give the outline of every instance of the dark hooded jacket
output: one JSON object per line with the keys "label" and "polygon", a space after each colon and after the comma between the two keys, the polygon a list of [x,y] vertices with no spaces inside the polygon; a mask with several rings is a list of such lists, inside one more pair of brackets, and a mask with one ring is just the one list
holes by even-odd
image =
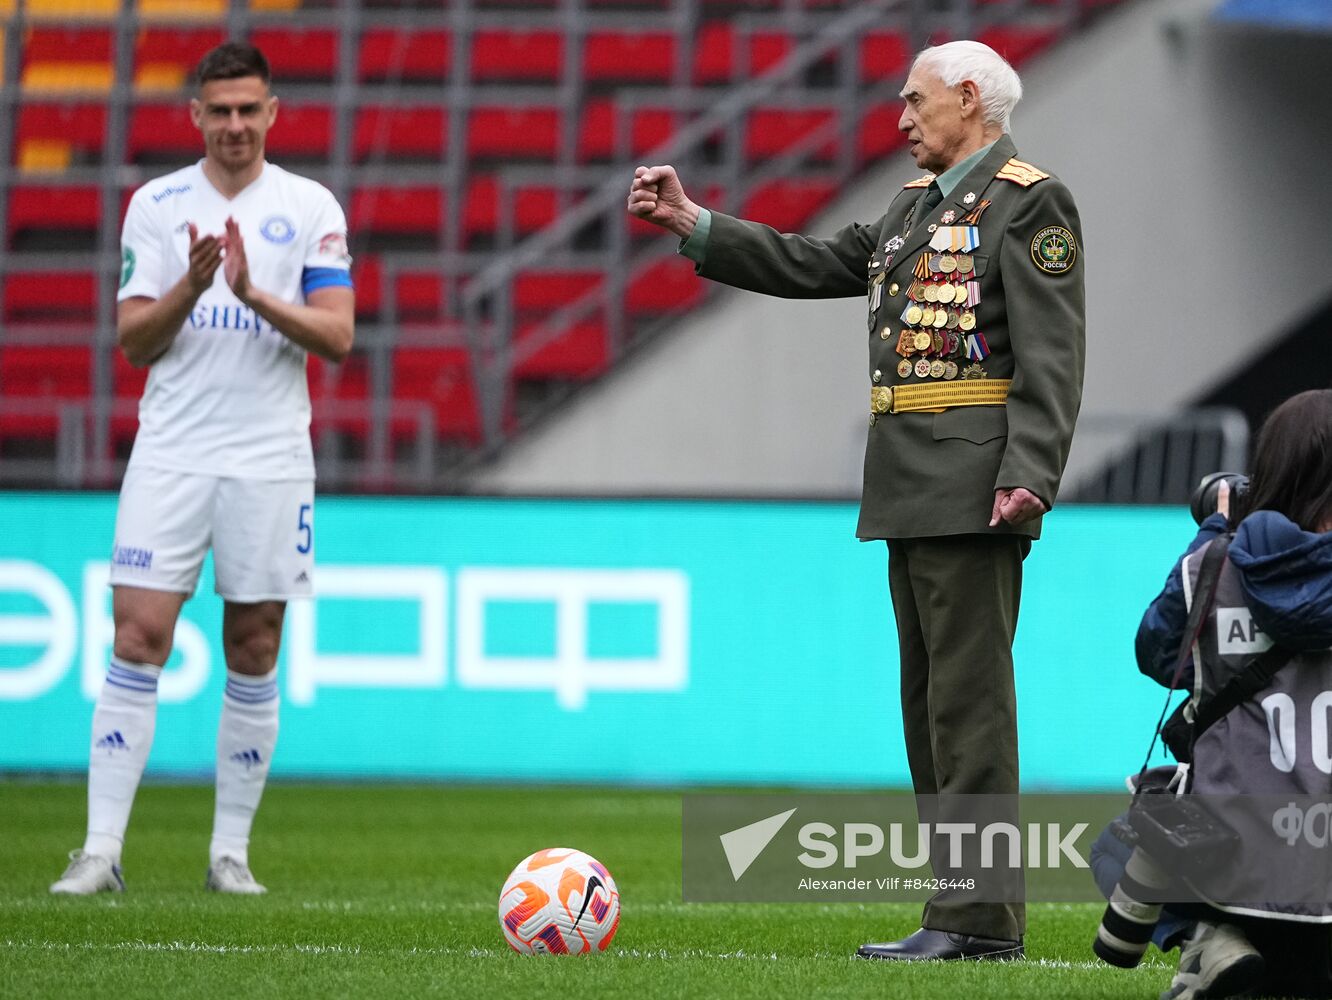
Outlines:
{"label": "dark hooded jacket", "polygon": [[[1332,648],[1332,533],[1306,532],[1280,513],[1260,509],[1240,522],[1227,555],[1238,575],[1246,603],[1259,627],[1278,645],[1297,652]],[[1136,654],[1140,671],[1162,684],[1170,686],[1188,615],[1182,583],[1182,559],[1226,530],[1225,519],[1216,513],[1203,522],[1198,533],[1170,572],[1162,591],[1147,608],[1136,637]],[[1193,685],[1191,657],[1175,687],[1189,688]]]}

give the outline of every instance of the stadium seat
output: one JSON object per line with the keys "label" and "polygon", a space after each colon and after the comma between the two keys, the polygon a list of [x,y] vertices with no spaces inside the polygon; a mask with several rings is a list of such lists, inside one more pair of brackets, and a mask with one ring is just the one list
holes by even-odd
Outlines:
{"label": "stadium seat", "polygon": [[576,322],[561,330],[553,330],[538,322],[528,322],[517,327],[513,376],[517,380],[536,381],[555,379],[580,380],[596,377],[609,367],[608,334],[604,322],[595,319]]}
{"label": "stadium seat", "polygon": [[559,156],[562,116],[557,107],[506,107],[484,106],[471,109],[467,129],[467,155],[472,160],[552,160]]}
{"label": "stadium seat", "polygon": [[110,89],[114,74],[112,33],[108,27],[91,27],[43,23],[28,30],[22,54],[21,85],[25,92],[102,92]]}
{"label": "stadium seat", "polygon": [[275,85],[287,82],[332,82],[336,77],[338,61],[338,32],[334,29],[316,29],[264,27],[252,30],[249,41],[272,57],[272,70]]}
{"label": "stadium seat", "polygon": [[[4,397],[8,400],[20,400],[70,403],[86,401],[92,395],[91,350],[87,345],[64,346],[2,344],[0,348],[0,381],[4,386]],[[0,432],[7,436],[40,437],[54,437],[58,430],[59,412],[54,405],[18,412],[6,412],[0,427]]]}
{"label": "stadium seat", "polygon": [[806,223],[817,210],[832,200],[838,192],[838,186],[830,180],[792,178],[770,181],[760,186],[751,193],[740,213],[741,217],[766,224],[782,232],[802,232]]}
{"label": "stadium seat", "polygon": [[445,158],[447,150],[447,119],[445,111],[440,107],[386,106],[371,106],[358,109],[355,119],[352,146],[353,158],[358,162],[378,160],[438,162]]}
{"label": "stadium seat", "polygon": [[905,137],[897,128],[904,106],[900,101],[873,106],[863,115],[858,133],[857,154],[861,163],[874,162],[896,151],[906,143]]}
{"label": "stadium seat", "polygon": [[[326,162],[332,150],[333,130],[333,109],[327,105],[298,105],[284,101],[280,106],[279,115],[265,142],[265,153],[276,162],[285,163],[295,162],[318,163]],[[196,130],[191,137],[196,148],[201,142]]]}
{"label": "stadium seat", "polygon": [[206,52],[224,40],[226,34],[219,28],[164,27],[144,27],[137,35],[134,56],[135,87],[142,91],[178,91],[184,86],[198,62]]}
{"label": "stadium seat", "polygon": [[584,80],[595,83],[670,83],[674,75],[677,49],[675,34],[670,32],[631,32],[593,31],[587,35],[584,41],[582,75]]}
{"label": "stadium seat", "polygon": [[191,121],[188,107],[179,101],[167,104],[146,103],[135,106],[131,111],[126,146],[127,156],[130,162],[182,165],[199,157],[201,143],[199,133]]}
{"label": "stadium seat", "polygon": [[544,29],[528,30],[484,29],[473,33],[470,52],[470,67],[472,79],[476,82],[558,82],[563,70],[565,37],[560,31]]}
{"label": "stadium seat", "polygon": [[674,256],[652,264],[638,272],[630,281],[626,296],[626,310],[631,317],[685,311],[700,302],[704,293],[704,282],[695,274],[694,263],[686,258]]}
{"label": "stadium seat", "polygon": [[444,215],[444,194],[438,187],[359,187],[352,195],[349,225],[352,232],[357,238],[398,235],[434,237],[438,234]]}
{"label": "stadium seat", "polygon": [[[480,415],[474,386],[469,351],[460,347],[398,347],[392,353],[393,399],[428,403],[434,411],[436,432],[446,439],[461,439],[476,444],[481,438]],[[408,425],[401,427],[394,421],[395,435],[415,429]]]}
{"label": "stadium seat", "polygon": [[[746,159],[755,160],[778,156],[789,151],[818,130],[835,123],[837,115],[836,108],[799,108],[768,106],[757,108],[750,113],[745,129],[744,152]],[[830,159],[836,152],[835,138],[805,152],[807,156],[817,159]]]}
{"label": "stadium seat", "polygon": [[776,65],[794,49],[795,41],[789,34],[776,31],[741,32],[728,20],[715,19],[708,21],[701,27],[693,53],[693,81],[700,85],[731,83],[746,74],[757,75]]}
{"label": "stadium seat", "polygon": [[96,317],[96,275],[85,271],[9,274],[4,281],[2,319],[4,324],[47,324],[92,323]]}
{"label": "stadium seat", "polygon": [[84,249],[93,249],[101,219],[101,193],[99,188],[92,186],[66,187],[52,187],[21,183],[10,190],[8,205],[8,246],[13,247],[22,237],[36,233],[55,234],[67,250],[74,245]]}
{"label": "stadium seat", "polygon": [[372,28],[365,31],[360,39],[358,78],[364,82],[388,82],[403,81],[443,83],[448,77],[452,63],[452,39],[449,32],[441,30],[424,30],[384,29]]}
{"label": "stadium seat", "polygon": [[1059,29],[1052,27],[1030,27],[1021,25],[1005,24],[992,27],[979,34],[979,40],[990,46],[1018,69],[1030,58],[1044,49],[1058,37]]}
{"label": "stadium seat", "polygon": [[868,33],[860,39],[859,56],[859,75],[862,83],[871,83],[904,79],[910,65],[913,54],[909,38],[903,32],[877,31]]}
{"label": "stadium seat", "polygon": [[106,106],[98,103],[52,103],[33,101],[24,103],[19,107],[16,131],[16,162],[23,171],[63,170],[76,163],[94,163],[100,160],[104,146],[106,125]]}
{"label": "stadium seat", "polygon": [[[468,183],[463,210],[463,238],[466,243],[476,237],[494,237],[500,229],[502,211],[500,182],[494,175],[480,174],[472,177]],[[524,186],[510,189],[512,200],[512,225],[516,234],[522,235],[530,233],[552,223],[558,215],[558,191],[552,186]]]}
{"label": "stadium seat", "polygon": [[[669,141],[684,121],[682,113],[668,107],[638,107],[627,114],[618,110],[612,99],[591,99],[584,103],[580,120],[577,148],[578,161],[583,163],[615,161],[625,155],[637,157]],[[621,149],[621,133],[628,119],[627,144]]]}
{"label": "stadium seat", "polygon": [[133,367],[119,349],[112,349],[112,368],[113,406],[110,427],[113,445],[131,442],[138,430],[137,401],[141,399],[149,371],[148,367]]}
{"label": "stadium seat", "polygon": [[515,309],[520,316],[545,315],[562,306],[570,304],[603,285],[605,275],[598,271],[576,270],[533,270],[520,273],[513,282],[513,300]]}

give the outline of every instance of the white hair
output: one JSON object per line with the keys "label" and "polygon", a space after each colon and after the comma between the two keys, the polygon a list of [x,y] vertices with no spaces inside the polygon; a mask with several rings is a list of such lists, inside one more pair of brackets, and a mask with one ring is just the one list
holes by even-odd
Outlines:
{"label": "white hair", "polygon": [[978,41],[960,40],[926,48],[917,55],[912,68],[924,68],[934,73],[948,87],[955,87],[965,80],[973,80],[979,91],[983,122],[999,126],[1003,132],[1009,132],[1011,113],[1024,93],[1019,76],[1009,63],[992,48]]}

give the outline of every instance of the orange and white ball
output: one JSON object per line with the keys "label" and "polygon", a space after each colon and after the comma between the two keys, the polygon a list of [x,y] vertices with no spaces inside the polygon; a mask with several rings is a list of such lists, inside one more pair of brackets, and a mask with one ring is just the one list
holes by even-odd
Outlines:
{"label": "orange and white ball", "polygon": [[515,951],[531,954],[570,954],[593,953],[606,949],[617,931],[620,915],[620,897],[615,883],[605,866],[584,852],[566,848],[552,848],[536,852],[520,863],[505,882],[499,899],[498,916],[505,938]]}

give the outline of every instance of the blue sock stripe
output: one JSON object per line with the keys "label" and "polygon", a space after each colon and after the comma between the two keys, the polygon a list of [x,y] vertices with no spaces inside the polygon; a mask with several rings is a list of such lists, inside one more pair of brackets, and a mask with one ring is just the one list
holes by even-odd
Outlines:
{"label": "blue sock stripe", "polygon": [[120,666],[113,661],[108,668],[108,677],[113,677],[124,682],[149,685],[152,689],[156,689],[158,682],[158,675],[130,669]]}
{"label": "blue sock stripe", "polygon": [[116,687],[141,693],[156,693],[157,689],[157,685],[144,686],[126,683],[108,675],[105,682]]}
{"label": "blue sock stripe", "polygon": [[261,685],[239,685],[228,682],[225,689],[225,696],[240,702],[252,704],[275,700],[278,696],[278,691],[276,683]]}

